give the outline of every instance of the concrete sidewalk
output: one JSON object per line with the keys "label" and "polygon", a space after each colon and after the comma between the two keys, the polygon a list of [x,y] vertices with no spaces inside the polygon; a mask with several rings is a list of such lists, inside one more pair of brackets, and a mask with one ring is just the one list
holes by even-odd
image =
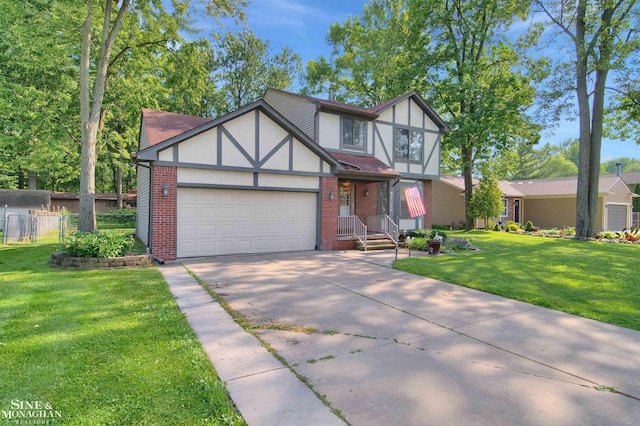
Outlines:
{"label": "concrete sidewalk", "polygon": [[[312,334],[270,329],[260,330],[260,338],[272,347],[353,425],[485,424],[490,425],[637,425],[640,418],[640,331],[630,330],[391,269],[394,252],[352,252],[306,252],[191,259],[181,261],[252,323],[274,323],[315,327],[321,332]],[[310,391],[259,345],[256,339],[239,328],[178,263],[160,268],[222,379],[227,381],[230,394],[249,424],[297,424],[320,425],[341,423]]]}
{"label": "concrete sidewalk", "polygon": [[344,425],[318,397],[289,370],[264,348],[254,336],[246,332],[233,319],[185,269],[182,265],[176,262],[171,262],[159,268],[162,274],[183,313],[202,344],[220,379],[226,383],[226,387],[232,399],[249,425]]}

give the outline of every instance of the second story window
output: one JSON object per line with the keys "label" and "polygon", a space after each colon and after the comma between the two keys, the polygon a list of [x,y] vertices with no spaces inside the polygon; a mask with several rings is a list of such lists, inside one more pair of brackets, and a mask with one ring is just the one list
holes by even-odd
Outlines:
{"label": "second story window", "polygon": [[342,117],[342,146],[344,147],[357,149],[361,150],[365,150],[366,132],[366,121],[347,117]]}
{"label": "second story window", "polygon": [[405,159],[413,161],[422,161],[423,157],[423,133],[405,128],[397,128],[395,136],[395,154],[397,159]]}

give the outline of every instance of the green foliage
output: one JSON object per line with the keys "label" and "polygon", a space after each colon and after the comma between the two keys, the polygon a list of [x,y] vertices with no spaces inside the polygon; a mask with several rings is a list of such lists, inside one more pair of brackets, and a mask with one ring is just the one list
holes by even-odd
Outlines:
{"label": "green foliage", "polygon": [[427,239],[423,237],[416,237],[411,239],[408,243],[408,247],[411,249],[418,250],[426,250],[428,246]]}
{"label": "green foliage", "polygon": [[[638,198],[633,198],[633,212],[640,212],[640,197],[636,197]],[[640,183],[636,183],[634,187],[634,193],[640,195]]]}
{"label": "green foliage", "polygon": [[518,224],[511,222],[512,223],[508,223],[505,229],[506,229],[510,232],[516,232],[521,229],[520,228],[518,225]]}
{"label": "green foliage", "polygon": [[447,240],[446,247],[447,249],[453,251],[462,251],[469,250],[472,248],[470,240],[466,238],[462,237],[455,236]]}
{"label": "green foliage", "polygon": [[[326,39],[333,49],[331,63],[324,56],[309,62],[306,69],[304,93],[312,94],[327,93],[333,88],[338,101],[348,101],[367,106],[372,106],[414,89],[413,76],[419,75],[420,71],[408,66],[410,51],[412,41],[411,26],[412,17],[405,0],[374,0],[364,6],[361,15],[348,18],[345,22],[332,24]],[[409,77],[408,72],[414,75]]]}
{"label": "green foliage", "polygon": [[472,195],[469,207],[469,215],[473,218],[483,218],[485,221],[485,227],[489,227],[488,222],[490,218],[494,218],[499,216],[503,209],[502,198],[502,193],[499,188],[497,182],[489,177],[484,178]]}
{"label": "green foliage", "polygon": [[429,231],[429,239],[432,240],[438,235],[443,238],[442,239],[442,243],[446,242],[448,238],[448,234],[443,230],[437,229],[433,229]]}
{"label": "green foliage", "polygon": [[124,235],[113,232],[101,231],[96,231],[92,232],[76,232],[72,234],[65,246],[65,250],[68,255],[72,257],[90,257],[111,258],[123,256],[133,247],[135,240],[129,235]]}
{"label": "green foliage", "polygon": [[442,240],[443,242],[447,240],[448,236],[444,229],[439,228],[437,229],[419,229],[408,231],[407,235],[413,239],[419,238],[420,239],[432,239],[435,237],[436,233],[443,238]]}
{"label": "green foliage", "polygon": [[413,230],[409,231],[407,235],[412,238],[428,238],[430,230],[424,229],[415,229],[417,230]]}
{"label": "green foliage", "polygon": [[497,223],[495,223],[493,227],[493,231],[497,231],[497,232],[501,231],[501,228],[499,224]]}
{"label": "green foliage", "polygon": [[535,229],[535,227],[532,221],[527,221],[525,225],[525,231],[529,232],[533,232]]}
{"label": "green foliage", "polygon": [[241,33],[237,34],[229,32],[217,41],[217,47],[220,52],[215,62],[216,68],[215,79],[222,95],[223,105],[217,106],[216,110],[219,114],[229,112],[260,98],[268,88],[285,89],[291,86],[300,74],[302,69],[300,56],[287,47],[274,54],[269,50],[269,41],[264,41],[255,35],[251,29],[245,28]]}

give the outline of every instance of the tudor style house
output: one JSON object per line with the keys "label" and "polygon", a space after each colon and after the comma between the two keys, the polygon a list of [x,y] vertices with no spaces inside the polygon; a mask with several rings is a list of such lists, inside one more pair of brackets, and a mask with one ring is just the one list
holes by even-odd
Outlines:
{"label": "tudor style house", "polygon": [[[133,155],[138,167],[137,234],[156,256],[166,259],[201,256],[303,250],[333,250],[354,248],[358,240],[366,244],[368,234],[384,234],[397,238],[398,229],[412,229],[431,226],[431,182],[439,177],[440,155],[440,136],[450,128],[417,93],[411,92],[370,108],[366,108],[269,89],[261,99],[215,120],[143,109],[138,152]],[[403,188],[417,185],[426,208],[427,215],[410,220]]]}

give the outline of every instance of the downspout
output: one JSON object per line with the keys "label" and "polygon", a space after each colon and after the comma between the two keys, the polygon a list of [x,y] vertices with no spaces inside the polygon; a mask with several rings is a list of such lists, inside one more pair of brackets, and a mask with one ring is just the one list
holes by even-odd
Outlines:
{"label": "downspout", "polygon": [[151,218],[152,206],[153,182],[153,178],[152,169],[150,165],[145,165],[139,162],[136,162],[137,165],[148,169],[149,171],[149,192],[148,197],[149,197],[147,217],[148,221],[147,238],[147,250],[149,250],[152,245],[152,222]]}

